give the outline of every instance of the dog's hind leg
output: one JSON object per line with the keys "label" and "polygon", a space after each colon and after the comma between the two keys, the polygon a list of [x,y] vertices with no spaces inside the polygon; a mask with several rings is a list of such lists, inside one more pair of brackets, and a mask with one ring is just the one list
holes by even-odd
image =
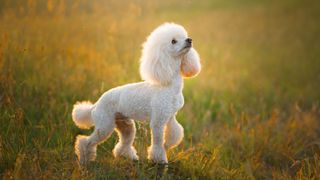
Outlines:
{"label": "dog's hind leg", "polygon": [[90,161],[91,161],[95,160],[96,156],[96,151],[97,145],[101,143],[107,139],[111,134],[114,130],[115,124],[114,116],[110,115],[105,112],[101,113],[102,112],[98,113],[92,113],[92,118],[94,119],[95,123],[95,129],[93,133],[89,136],[85,136],[81,135],[77,136],[77,138],[75,146],[75,151],[78,157],[79,161],[81,165],[85,165]]}
{"label": "dog's hind leg", "polygon": [[133,146],[133,144],[136,132],[136,129],[134,121],[132,119],[124,118],[122,119],[116,119],[116,129],[115,129],[118,134],[119,138],[119,142],[118,142],[113,150],[113,153],[115,157],[123,156],[124,157],[134,160],[138,160],[137,152]]}
{"label": "dog's hind leg", "polygon": [[178,145],[179,145],[183,138],[184,134],[184,130],[182,126],[178,123],[175,116],[173,116],[168,122],[165,129],[165,148],[168,149],[172,148]]}

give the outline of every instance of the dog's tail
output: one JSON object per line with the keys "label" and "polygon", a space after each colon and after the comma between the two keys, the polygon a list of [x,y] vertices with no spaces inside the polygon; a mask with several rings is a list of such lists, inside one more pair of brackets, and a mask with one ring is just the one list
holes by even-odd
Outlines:
{"label": "dog's tail", "polygon": [[88,129],[93,126],[94,126],[94,123],[91,117],[91,112],[94,106],[91,102],[78,102],[74,105],[72,113],[72,118],[75,124],[80,128],[84,129]]}

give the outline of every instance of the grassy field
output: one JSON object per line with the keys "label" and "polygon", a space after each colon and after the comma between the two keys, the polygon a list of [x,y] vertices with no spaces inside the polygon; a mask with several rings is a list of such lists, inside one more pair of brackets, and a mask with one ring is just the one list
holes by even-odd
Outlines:
{"label": "grassy field", "polygon": [[[155,178],[174,179],[320,179],[320,1],[233,0],[143,1],[118,1],[114,0],[102,1],[39,0],[17,1],[3,0],[0,4],[0,179],[72,179],[151,179]],[[197,78],[186,80],[184,90],[185,106],[178,114],[178,121],[185,127],[185,139],[179,147],[168,152],[169,162],[167,167],[151,164],[146,158],[146,150],[150,143],[150,132],[147,123],[138,122],[135,144],[141,161],[133,162],[123,159],[114,159],[111,152],[117,141],[116,133],[98,148],[98,158],[86,168],[80,169],[73,149],[75,138],[78,134],[90,134],[92,130],[81,130],[74,125],[71,118],[72,105],[79,100],[96,101],[102,93],[111,88],[123,84],[140,81],[138,70],[142,44],[149,33],[156,27],[165,21],[172,21],[183,25],[187,29],[202,60],[203,70]]]}

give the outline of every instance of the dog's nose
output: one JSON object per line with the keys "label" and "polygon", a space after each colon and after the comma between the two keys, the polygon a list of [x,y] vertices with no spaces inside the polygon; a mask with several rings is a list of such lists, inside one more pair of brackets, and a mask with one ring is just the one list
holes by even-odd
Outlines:
{"label": "dog's nose", "polygon": [[192,39],[191,38],[187,38],[186,41],[187,42],[191,44],[192,43]]}

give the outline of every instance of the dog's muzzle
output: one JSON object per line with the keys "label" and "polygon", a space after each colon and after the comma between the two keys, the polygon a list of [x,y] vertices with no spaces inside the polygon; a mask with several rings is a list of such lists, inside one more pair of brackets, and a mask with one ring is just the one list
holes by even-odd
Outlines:
{"label": "dog's muzzle", "polygon": [[188,38],[184,41],[186,41],[185,45],[186,44],[184,48],[188,48],[192,47],[192,39],[191,38]]}

